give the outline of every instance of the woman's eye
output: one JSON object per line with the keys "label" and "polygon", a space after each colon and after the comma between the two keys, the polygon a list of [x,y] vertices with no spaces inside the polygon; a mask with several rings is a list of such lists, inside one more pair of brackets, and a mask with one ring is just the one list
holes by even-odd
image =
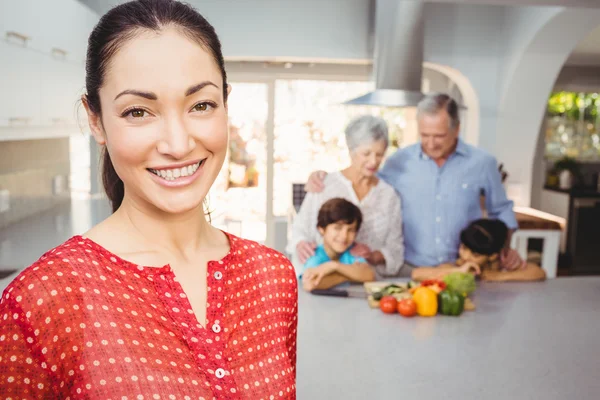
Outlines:
{"label": "woman's eye", "polygon": [[149,114],[146,110],[138,108],[134,108],[126,111],[122,114],[122,117],[130,117],[138,119],[144,118],[148,116]]}
{"label": "woman's eye", "polygon": [[193,111],[204,112],[209,111],[214,106],[206,102],[202,102],[195,105],[194,106],[192,109]]}

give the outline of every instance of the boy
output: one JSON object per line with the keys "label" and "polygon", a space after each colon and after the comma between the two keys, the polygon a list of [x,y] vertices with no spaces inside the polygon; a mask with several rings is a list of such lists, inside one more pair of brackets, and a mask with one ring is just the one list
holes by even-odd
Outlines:
{"label": "boy", "polygon": [[431,268],[426,267],[416,268],[411,275],[413,280],[439,279],[454,271],[470,272],[480,275],[482,281],[528,281],[545,280],[545,271],[537,265],[525,262],[522,268],[510,271],[504,270],[500,268],[499,254],[508,238],[508,228],[502,221],[491,219],[480,219],[473,222],[461,232],[461,244],[459,250],[459,257],[455,265],[445,264]]}
{"label": "boy", "polygon": [[375,281],[375,272],[367,263],[365,259],[353,256],[350,252],[355,240],[358,231],[362,222],[362,213],[356,205],[342,198],[333,198],[324,203],[319,210],[317,221],[317,228],[323,239],[323,244],[317,247],[313,256],[307,260],[303,268],[302,280],[304,289],[308,291],[315,289],[327,289],[342,283],[350,281],[359,282]]}

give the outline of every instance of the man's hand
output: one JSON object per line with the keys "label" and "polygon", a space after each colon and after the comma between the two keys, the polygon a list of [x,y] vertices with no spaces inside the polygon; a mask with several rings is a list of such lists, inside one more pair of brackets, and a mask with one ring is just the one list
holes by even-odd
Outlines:
{"label": "man's hand", "polygon": [[526,261],[522,260],[519,255],[517,251],[513,249],[506,248],[501,251],[500,256],[500,263],[502,268],[510,271],[515,270],[526,267]]}
{"label": "man's hand", "polygon": [[300,262],[303,264],[305,264],[307,260],[315,254],[316,245],[317,244],[313,242],[301,241],[296,245],[296,253]]}
{"label": "man's hand", "polygon": [[361,257],[366,259],[370,256],[372,252],[370,248],[366,245],[362,243],[356,243],[350,250],[350,254],[355,257]]}
{"label": "man's hand", "polygon": [[328,174],[324,171],[316,171],[311,174],[307,182],[305,185],[304,190],[307,192],[318,193],[323,191],[324,187],[323,181]]}
{"label": "man's hand", "polygon": [[318,286],[322,279],[326,276],[336,271],[336,266],[335,262],[327,262],[317,267],[307,269],[304,273],[302,277],[303,284],[303,288],[308,291],[311,291]]}

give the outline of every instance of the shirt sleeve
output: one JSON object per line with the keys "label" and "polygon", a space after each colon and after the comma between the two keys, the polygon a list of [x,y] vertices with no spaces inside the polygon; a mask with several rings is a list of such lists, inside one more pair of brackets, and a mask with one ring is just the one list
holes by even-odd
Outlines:
{"label": "shirt sleeve", "polygon": [[306,271],[306,269],[311,268],[317,267],[323,263],[323,260],[316,254],[315,254],[307,260],[303,267],[303,270]]}
{"label": "shirt sleeve", "polygon": [[501,175],[498,169],[496,159],[490,156],[485,165],[486,181],[485,196],[486,208],[490,217],[496,219],[502,220],[506,224],[509,229],[518,229],[518,224],[513,210],[514,202],[508,199],[506,193],[505,189],[502,183]]}
{"label": "shirt sleeve", "polygon": [[315,235],[316,230],[315,226],[317,222],[317,215],[320,205],[320,198],[319,194],[313,193],[307,193],[297,214],[294,219],[292,227],[291,239],[286,249],[289,254],[295,255],[297,244],[301,241],[312,241],[316,242],[318,238]]}
{"label": "shirt sleeve", "polygon": [[382,276],[396,276],[404,264],[404,241],[403,237],[401,203],[400,197],[395,193],[391,197],[388,217],[386,221],[389,225],[388,233],[383,247],[378,249],[382,254],[386,262],[385,265],[380,265],[376,266],[376,272]]}
{"label": "shirt sleeve", "polygon": [[291,290],[291,295],[290,297],[292,304],[291,308],[290,321],[288,325],[288,335],[286,343],[292,371],[290,372],[296,377],[297,349],[297,337],[298,315],[298,286],[295,279],[289,281],[293,283]]}
{"label": "shirt sleeve", "polygon": [[43,304],[43,297],[36,301],[31,296],[31,292],[35,289],[36,283],[29,283],[29,289],[20,284],[13,284],[6,289],[0,302],[0,380],[1,392],[9,398],[48,398],[56,396],[62,392],[54,377],[53,369],[56,369],[54,354],[52,342],[48,343],[47,327],[34,324],[36,310],[32,300],[39,305]]}

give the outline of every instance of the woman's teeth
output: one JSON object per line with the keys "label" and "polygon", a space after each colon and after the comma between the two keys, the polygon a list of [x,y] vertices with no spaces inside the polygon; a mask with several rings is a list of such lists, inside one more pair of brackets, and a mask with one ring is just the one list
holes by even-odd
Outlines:
{"label": "woman's teeth", "polygon": [[161,177],[166,180],[174,180],[181,177],[185,177],[194,174],[203,162],[203,160],[195,164],[180,168],[168,169],[164,169],[158,170],[150,169],[148,170],[156,175]]}

